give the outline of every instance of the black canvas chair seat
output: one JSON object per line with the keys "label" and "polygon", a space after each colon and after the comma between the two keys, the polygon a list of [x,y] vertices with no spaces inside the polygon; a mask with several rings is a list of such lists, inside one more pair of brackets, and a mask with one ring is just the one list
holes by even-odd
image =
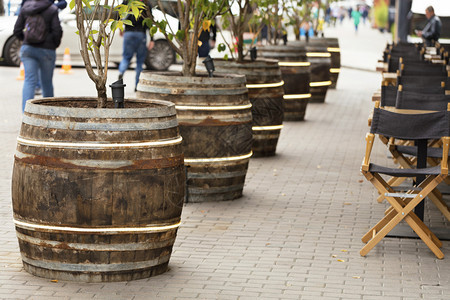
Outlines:
{"label": "black canvas chair seat", "polygon": [[[436,205],[446,218],[450,220],[450,213],[449,209],[436,192],[436,187],[448,176],[448,159],[450,139],[450,115],[449,111],[426,112],[420,113],[416,111],[400,110],[391,110],[381,109],[377,101],[374,110],[372,124],[370,131],[366,136],[366,150],[361,169],[363,174],[374,186],[390,205],[381,220],[362,237],[362,242],[367,244],[359,251],[362,256],[366,255],[396,226],[403,220],[411,227],[434,254],[437,258],[442,259],[444,255],[440,248],[442,243],[414,212],[414,208],[418,205],[427,197]],[[441,156],[438,165],[424,168],[415,168],[414,165],[408,164],[401,168],[393,168],[380,165],[370,162],[370,157],[376,134],[405,140],[418,140],[420,145],[429,140],[442,140]],[[397,178],[411,178],[419,182],[414,186],[402,188],[402,192],[397,192],[394,185],[384,179],[381,175],[388,175]],[[401,160],[405,159],[403,155],[398,155],[394,158]],[[409,148],[413,154],[418,151],[414,149]],[[389,143],[390,150],[396,146]],[[423,157],[417,161],[423,163]]]}
{"label": "black canvas chair seat", "polygon": [[[422,175],[424,176],[431,175],[439,175],[441,171],[441,167],[439,166],[418,169],[414,169],[392,168],[386,167],[371,163],[369,167],[369,172],[377,173],[391,176],[400,177],[414,177]],[[441,151],[441,157],[442,155],[442,149]]]}

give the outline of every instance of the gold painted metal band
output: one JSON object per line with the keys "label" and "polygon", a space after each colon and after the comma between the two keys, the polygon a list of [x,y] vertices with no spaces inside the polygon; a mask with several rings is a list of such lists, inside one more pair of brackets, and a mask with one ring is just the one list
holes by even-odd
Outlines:
{"label": "gold painted metal band", "polygon": [[208,162],[217,162],[230,161],[234,161],[246,159],[251,157],[253,153],[252,151],[249,153],[244,155],[238,156],[223,157],[211,158],[186,158],[184,159],[185,163],[189,163]]}
{"label": "gold painted metal band", "polygon": [[330,81],[324,81],[320,82],[310,82],[310,87],[317,87],[328,86],[332,84],[332,82]]}
{"label": "gold painted metal band", "polygon": [[296,67],[296,66],[301,67],[308,67],[312,64],[309,62],[278,62],[279,66]]}
{"label": "gold painted metal band", "polygon": [[279,87],[284,85],[284,81],[280,81],[282,82],[273,83],[259,84],[247,84],[246,87],[250,89],[255,88],[266,88]]}
{"label": "gold painted metal band", "polygon": [[272,126],[254,126],[253,125],[252,130],[264,131],[265,130],[271,131],[269,130],[279,130],[283,128],[283,125],[274,125]]}
{"label": "gold painted metal band", "polygon": [[285,95],[284,94],[283,99],[288,99],[286,100],[293,99],[304,99],[311,98],[312,95],[309,93],[307,94],[295,94]]}
{"label": "gold painted metal band", "polygon": [[60,142],[45,141],[41,141],[31,140],[20,137],[17,138],[18,143],[22,145],[29,146],[44,146],[54,148],[94,148],[98,149],[113,148],[136,148],[154,146],[160,146],[178,144],[182,142],[182,137],[181,136],[171,139],[158,141],[154,141],[134,143],[88,143],[90,142],[84,143]]}
{"label": "gold painted metal band", "polygon": [[52,230],[66,232],[94,233],[111,233],[118,232],[122,233],[135,232],[148,232],[163,231],[167,230],[174,229],[180,226],[181,221],[177,223],[169,225],[157,226],[130,227],[122,227],[100,228],[88,228],[80,227],[64,226],[44,225],[21,221],[14,219],[14,222],[16,226],[21,228],[35,230]]}
{"label": "gold painted metal band", "polygon": [[198,106],[180,105],[176,105],[176,109],[179,110],[240,110],[249,109],[253,106],[250,104],[244,104],[246,105],[226,106]]}
{"label": "gold painted metal band", "polygon": [[305,56],[310,57],[331,57],[331,54],[327,52],[310,52],[305,54],[307,55]]}

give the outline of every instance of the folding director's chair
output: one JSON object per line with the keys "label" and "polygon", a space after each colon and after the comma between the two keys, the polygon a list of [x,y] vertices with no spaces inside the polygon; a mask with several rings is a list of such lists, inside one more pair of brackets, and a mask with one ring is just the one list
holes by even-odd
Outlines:
{"label": "folding director's chair", "polygon": [[[450,138],[450,116],[448,111],[431,112],[427,111],[412,111],[405,110],[391,111],[380,108],[376,102],[370,133],[366,137],[366,151],[361,170],[363,174],[387,200],[391,206],[386,212],[384,217],[362,237],[362,241],[367,244],[361,249],[360,254],[364,256],[377,244],[398,224],[403,220],[410,226],[438,258],[442,259],[444,255],[440,249],[442,244],[439,240],[412,210],[425,199],[448,175],[448,158]],[[376,134],[407,140],[417,140],[442,139],[442,154],[439,166],[411,169],[407,168],[390,168],[370,163],[371,152]],[[398,177],[414,178],[424,176],[425,180],[400,192],[386,182],[381,175],[386,175]]]}

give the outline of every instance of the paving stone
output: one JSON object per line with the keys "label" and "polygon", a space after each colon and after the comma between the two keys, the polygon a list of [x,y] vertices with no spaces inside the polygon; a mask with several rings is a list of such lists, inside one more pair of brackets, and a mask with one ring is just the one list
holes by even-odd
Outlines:
{"label": "paving stone", "polygon": [[[372,93],[380,87],[380,75],[369,70],[380,56],[388,36],[362,26],[360,35],[355,37],[350,22],[340,27],[326,29],[332,34],[339,35],[344,66],[351,66],[352,58],[357,69],[342,67],[337,90],[329,90],[325,104],[308,104],[305,122],[285,122],[280,137],[277,153],[274,157],[251,159],[242,199],[213,203],[189,203],[184,206],[182,220],[167,273],[152,278],[128,282],[94,284],[63,282],[51,283],[49,279],[34,277],[23,270],[12,215],[10,185],[16,139],[21,120],[20,103],[22,82],[16,82],[17,68],[0,67],[0,78],[9,85],[0,98],[3,104],[0,114],[2,141],[0,145],[0,271],[0,299],[7,299],[206,299],[403,299],[443,299],[450,294],[450,259],[438,260],[420,240],[391,238],[384,239],[364,258],[358,254],[363,245],[360,238],[372,226],[378,222],[388,205],[376,203],[377,192],[360,174],[359,169],[365,149],[364,136],[368,130],[367,117],[373,104],[370,100]],[[93,92],[84,69],[73,69],[72,78],[55,73],[55,95],[85,95]],[[426,204],[426,222],[449,228],[450,224],[432,206]],[[389,163],[385,147],[375,144],[372,158]],[[450,252],[450,242],[444,240],[442,250],[448,256]],[[111,70],[110,78],[117,76],[117,70]],[[365,48],[365,53],[356,50]]]}

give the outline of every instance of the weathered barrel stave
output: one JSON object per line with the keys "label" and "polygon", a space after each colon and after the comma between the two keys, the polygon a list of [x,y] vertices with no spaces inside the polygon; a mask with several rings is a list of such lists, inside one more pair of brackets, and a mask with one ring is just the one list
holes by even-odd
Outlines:
{"label": "weathered barrel stave", "polygon": [[[166,271],[181,214],[185,192],[185,176],[184,159],[174,104],[161,101],[130,101],[129,105],[136,108],[120,110],[79,108],[79,102],[95,103],[96,99],[77,99],[73,109],[65,107],[55,97],[34,101],[26,107],[24,121],[18,141],[13,173],[12,190],[13,209],[16,228],[25,269],[35,275],[48,278],[92,282],[130,280],[144,278]],[[86,126],[100,126],[87,135],[80,133]],[[66,103],[71,101],[62,97],[61,102]]]}
{"label": "weathered barrel stave", "polygon": [[[245,75],[247,80],[248,94],[249,99],[252,105],[251,109],[253,120],[252,124],[253,128],[253,157],[258,157],[275,155],[277,145],[280,132],[280,129],[275,130],[269,129],[272,127],[281,127],[283,120],[283,97],[284,92],[281,71],[277,60],[263,59],[259,59],[254,61],[246,60],[241,62],[220,60],[215,59],[215,66],[218,71],[227,73]],[[263,131],[271,131],[270,138],[266,140],[267,134]],[[265,130],[256,130],[255,128],[265,126]]]}
{"label": "weathered barrel stave", "polygon": [[[121,281],[126,281],[149,277],[160,274],[167,271],[169,261],[172,250],[172,246],[162,247],[155,247],[147,246],[148,250],[129,251],[115,250],[111,246],[109,251],[84,250],[72,249],[64,241],[67,236],[61,237],[61,239],[57,236],[51,240],[64,246],[61,248],[44,246],[47,241],[42,241],[43,246],[25,242],[19,239],[19,244],[22,254],[25,270],[37,276],[48,278],[57,278],[61,280],[81,281],[88,282]],[[106,236],[107,240],[107,245],[112,245],[118,248],[125,248],[130,247],[130,243],[117,243],[116,245],[111,236]],[[91,244],[99,244],[96,239],[89,239]],[[173,240],[167,240],[167,243],[173,243]],[[154,262],[149,266],[149,261]]]}
{"label": "weathered barrel stave", "polygon": [[310,91],[311,89],[311,97],[310,102],[315,103],[320,103],[325,101],[326,96],[329,86],[330,85],[325,83],[330,81],[330,58],[311,58],[307,59],[311,62],[310,73],[311,71],[311,81],[312,85],[316,83],[322,83],[325,85],[314,87],[316,86],[311,86]]}
{"label": "weathered barrel stave", "polygon": [[[197,202],[233,200],[242,196],[244,184],[249,162],[249,158],[245,159],[240,159],[232,161],[224,161],[211,163],[205,162],[201,163],[195,162],[191,163],[185,162],[188,169],[188,198],[187,196],[188,201],[193,203]],[[205,168],[208,172],[204,172]]]}
{"label": "weathered barrel stave", "polygon": [[[176,104],[180,133],[183,138],[183,147],[185,155],[185,164],[187,168],[187,186],[188,190],[186,202],[195,202],[229,200],[235,199],[241,196],[244,184],[245,176],[235,176],[219,182],[214,181],[215,177],[224,175],[230,165],[222,165],[223,161],[233,161],[244,166],[243,171],[245,175],[249,164],[241,162],[251,157],[251,149],[252,137],[251,126],[252,120],[250,104],[244,76],[217,73],[212,79],[205,74],[201,74],[197,77],[184,77],[177,73],[158,73],[142,72],[137,93],[138,97],[163,99]],[[227,191],[227,185],[235,181],[240,181],[240,191]],[[195,166],[197,175],[205,180],[201,183],[190,179],[193,166]],[[213,185],[220,185],[221,192],[217,193],[209,188]],[[209,176],[209,172],[218,173],[213,177]],[[195,194],[194,199],[190,197]]]}
{"label": "weathered barrel stave", "polygon": [[[237,156],[250,153],[252,145],[252,135],[251,122],[225,126],[212,126],[208,125],[202,126],[185,125],[179,128],[181,135],[187,140],[194,140],[197,142],[189,147],[185,147],[184,152],[186,157],[192,157],[205,158],[210,157],[219,159],[233,156]],[[233,143],[234,138],[243,142],[237,143]],[[208,144],[208,148],[204,146]]]}
{"label": "weathered barrel stave", "polygon": [[337,81],[339,76],[341,65],[341,58],[339,42],[337,38],[325,38],[328,48],[329,53],[330,52],[331,56],[331,60],[330,79],[332,83],[329,88],[335,89],[337,84]]}
{"label": "weathered barrel stave", "polygon": [[[182,162],[178,162],[178,166],[142,170],[128,171],[62,169],[16,162],[13,174],[13,184],[12,188],[14,213],[15,218],[19,220],[24,219],[41,224],[53,225],[58,220],[68,226],[126,226],[127,224],[144,225],[156,222],[166,223],[177,218],[181,215],[184,193],[184,167]],[[139,199],[140,203],[135,203],[134,207],[127,203],[127,199]],[[27,187],[23,188],[25,182]]]}
{"label": "weathered barrel stave", "polygon": [[310,96],[310,88],[309,63],[307,62],[306,51],[305,47],[303,45],[297,46],[299,45],[290,46],[292,45],[280,45],[276,46],[265,46],[260,48],[258,54],[263,57],[279,60],[279,63],[284,83],[284,99],[283,103],[284,117],[284,121],[300,121],[304,120],[307,106]]}

